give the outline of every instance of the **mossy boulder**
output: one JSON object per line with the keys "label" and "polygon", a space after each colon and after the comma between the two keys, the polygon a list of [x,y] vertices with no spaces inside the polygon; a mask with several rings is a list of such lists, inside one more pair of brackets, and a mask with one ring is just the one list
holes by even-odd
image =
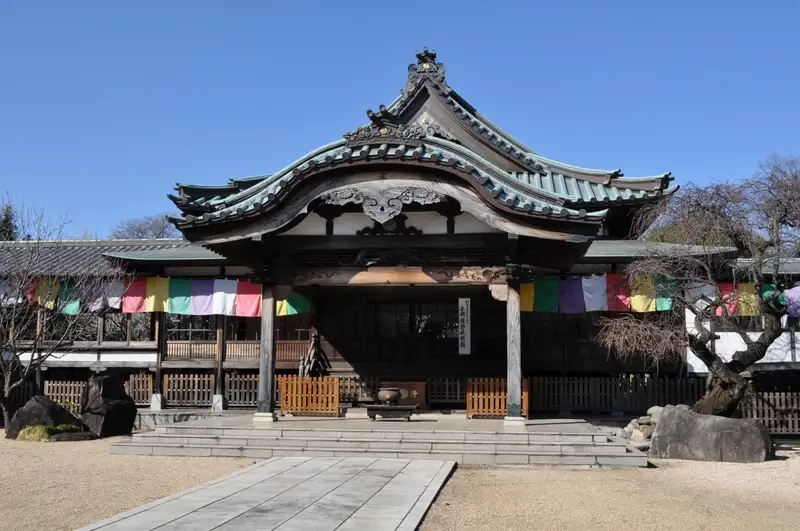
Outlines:
{"label": "mossy boulder", "polygon": [[17,435],[17,440],[22,441],[49,441],[53,437],[59,434],[66,433],[80,432],[81,428],[80,427],[68,424],[54,426],[34,425],[27,426],[21,429]]}
{"label": "mossy boulder", "polygon": [[76,431],[81,431],[83,427],[82,423],[65,408],[52,400],[44,396],[34,396],[23,406],[17,410],[6,429],[6,438],[16,439],[21,430],[28,426],[42,426],[46,427],[73,426]]}

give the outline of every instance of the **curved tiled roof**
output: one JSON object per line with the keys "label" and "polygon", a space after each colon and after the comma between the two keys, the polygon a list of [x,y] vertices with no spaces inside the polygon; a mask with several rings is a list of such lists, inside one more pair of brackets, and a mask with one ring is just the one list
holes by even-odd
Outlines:
{"label": "curved tiled roof", "polygon": [[[233,180],[221,186],[176,185],[178,195],[169,196],[182,212],[183,218],[170,218],[180,229],[245,218],[270,209],[302,176],[339,166],[371,161],[378,163],[411,163],[423,166],[435,166],[463,176],[483,195],[508,212],[537,217],[551,217],[575,221],[600,222],[606,207],[643,204],[674,192],[678,187],[669,187],[670,174],[634,179],[623,178],[621,170],[602,170],[582,168],[546,158],[526,147],[483,116],[446,84],[443,64],[436,61],[436,53],[427,49],[417,54],[417,63],[409,66],[408,81],[399,98],[376,113],[367,112],[373,124],[361,128],[340,140],[318,148],[273,174]],[[479,139],[493,150],[527,171],[510,171],[502,169],[449,135],[439,135],[435,129],[400,122],[400,117],[425,90],[432,97],[439,98],[453,119],[462,124],[467,132]],[[387,124],[392,133],[377,135],[375,131],[387,129]]]}

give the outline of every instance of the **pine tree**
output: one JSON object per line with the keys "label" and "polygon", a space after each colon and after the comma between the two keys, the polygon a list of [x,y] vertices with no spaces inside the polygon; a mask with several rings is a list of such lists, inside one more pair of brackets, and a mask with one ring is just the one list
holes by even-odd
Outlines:
{"label": "pine tree", "polygon": [[18,239],[17,228],[12,204],[8,203],[3,205],[2,212],[0,215],[0,241],[12,241]]}

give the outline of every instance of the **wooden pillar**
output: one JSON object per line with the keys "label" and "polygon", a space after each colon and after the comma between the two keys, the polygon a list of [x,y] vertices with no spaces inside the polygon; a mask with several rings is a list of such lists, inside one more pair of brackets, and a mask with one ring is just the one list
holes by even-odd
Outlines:
{"label": "wooden pillar", "polygon": [[35,394],[40,395],[44,395],[44,384],[42,372],[42,363],[40,359],[41,357],[42,345],[45,339],[45,324],[46,316],[44,308],[38,308],[36,315],[36,334],[35,351],[30,355],[35,356],[35,372],[34,376],[35,382]]}
{"label": "wooden pillar", "polygon": [[522,418],[522,374],[521,351],[521,328],[520,305],[519,283],[515,281],[508,281],[508,293],[506,306],[507,342],[507,419],[517,420]]}
{"label": "wooden pillar", "polygon": [[264,285],[262,289],[262,311],[260,333],[260,347],[257,410],[255,420],[273,422],[276,418],[274,412],[275,351],[275,300],[273,286]]}
{"label": "wooden pillar", "polygon": [[162,312],[157,314],[153,326],[153,331],[156,347],[156,360],[155,375],[153,385],[153,394],[151,398],[151,410],[160,410],[166,408],[166,402],[163,395],[162,386],[163,375],[162,374],[162,362],[166,352],[167,342],[167,323],[166,314]]}
{"label": "wooden pillar", "polygon": [[225,315],[217,315],[217,322],[216,364],[215,383],[215,389],[212,401],[212,410],[223,410],[227,409],[227,401],[225,396],[224,381],[224,363],[226,352],[226,341],[225,332],[227,319]]}

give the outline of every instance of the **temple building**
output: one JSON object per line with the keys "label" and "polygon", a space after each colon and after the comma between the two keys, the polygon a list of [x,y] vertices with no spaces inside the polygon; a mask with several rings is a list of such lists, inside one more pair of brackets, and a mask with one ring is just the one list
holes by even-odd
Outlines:
{"label": "temple building", "polygon": [[[429,405],[463,402],[463,381],[470,377],[504,378],[508,393],[507,418],[516,420],[524,412],[522,379],[533,376],[613,376],[651,372],[642,360],[616,360],[592,340],[597,331],[596,316],[612,309],[603,283],[605,306],[590,307],[581,279],[616,275],[653,246],[637,239],[632,223],[637,212],[675,192],[670,173],[628,178],[619,170],[588,169],[549,159],[522,144],[480,113],[450,86],[434,50],[418,52],[398,99],[367,112],[368,121],[337,140],[313,150],[276,172],[215,185],[179,184],[169,198],[181,214],[171,219],[185,240],[59,242],[46,257],[39,274],[100,273],[112,263],[139,277],[232,280],[260,285],[261,306],[246,315],[232,311],[136,313],[111,309],[102,319],[97,334],[75,351],[48,360],[49,371],[103,370],[148,371],[156,376],[153,393],[172,405],[182,403],[163,388],[172,373],[201,375],[213,382],[203,404],[226,395],[228,405],[243,405],[226,386],[245,377],[260,384],[257,405],[259,415],[272,416],[274,374],[296,373],[301,364],[313,364],[313,372],[370,382],[419,382]],[[659,366],[661,374],[684,375],[702,367],[685,362]],[[534,278],[579,279],[548,287]],[[780,362],[795,360],[794,338],[790,350],[780,354]],[[708,250],[686,247],[683,252],[705,254]]]}

